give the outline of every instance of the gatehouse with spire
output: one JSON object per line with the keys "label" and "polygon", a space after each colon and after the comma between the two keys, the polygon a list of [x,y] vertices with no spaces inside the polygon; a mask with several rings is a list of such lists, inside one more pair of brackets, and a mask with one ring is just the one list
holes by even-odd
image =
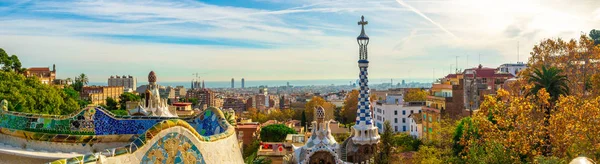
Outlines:
{"label": "gatehouse with spire", "polygon": [[373,124],[373,120],[371,110],[370,97],[370,93],[368,85],[368,64],[369,66],[367,46],[369,42],[369,38],[365,32],[365,26],[369,23],[364,20],[364,16],[361,16],[361,20],[357,23],[361,26],[361,32],[357,39],[359,47],[359,58],[358,62],[359,72],[359,93],[357,115],[355,124],[352,128],[351,136],[342,143],[337,143],[331,134],[329,127],[329,121],[323,120],[320,116],[325,112],[322,107],[318,107],[314,110],[317,115],[317,120],[312,122],[312,127],[311,136],[306,144],[301,147],[294,147],[294,153],[290,156],[284,157],[284,162],[290,164],[294,163],[306,164],[321,163],[325,164],[358,163],[373,163],[380,137],[378,133],[378,129]]}

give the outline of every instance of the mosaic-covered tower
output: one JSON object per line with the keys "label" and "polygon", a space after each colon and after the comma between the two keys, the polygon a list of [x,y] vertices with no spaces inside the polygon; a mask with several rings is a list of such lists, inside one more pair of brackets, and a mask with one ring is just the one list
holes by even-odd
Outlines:
{"label": "mosaic-covered tower", "polygon": [[361,21],[357,24],[362,26],[361,32],[357,39],[359,46],[359,56],[358,65],[360,70],[359,77],[359,88],[360,86],[359,94],[358,109],[357,114],[356,123],[353,127],[353,143],[360,145],[373,145],[378,143],[380,137],[378,133],[377,129],[373,124],[372,116],[370,108],[371,107],[369,97],[370,99],[370,93],[368,85],[368,66],[369,62],[368,59],[367,46],[369,42],[369,37],[365,34],[364,26],[368,24],[368,22],[364,20],[364,16],[362,16]]}

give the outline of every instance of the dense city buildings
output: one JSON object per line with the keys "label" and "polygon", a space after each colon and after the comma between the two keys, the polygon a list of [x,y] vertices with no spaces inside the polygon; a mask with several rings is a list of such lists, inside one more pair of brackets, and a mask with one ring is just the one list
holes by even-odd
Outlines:
{"label": "dense city buildings", "polygon": [[503,87],[505,82],[509,79],[514,77],[514,75],[507,73],[501,72],[494,68],[489,68],[479,65],[478,67],[464,70],[463,74],[464,88],[464,102],[465,108],[471,110],[478,109],[480,104],[483,100],[484,96],[482,95],[493,94],[499,89]]}
{"label": "dense city buildings", "polygon": [[215,93],[211,90],[206,88],[199,88],[195,89],[191,89],[186,92],[186,97],[187,99],[191,99],[193,98],[198,100],[198,104],[197,105],[202,109],[204,109],[205,105],[207,107],[214,106]]}
{"label": "dense city buildings", "polygon": [[239,98],[225,98],[223,104],[223,109],[233,109],[238,116],[242,114],[243,111],[246,111],[246,104],[243,99]]}
{"label": "dense city buildings", "polygon": [[54,64],[52,69],[51,71],[49,67],[36,67],[28,68],[24,73],[26,77],[38,77],[42,84],[53,84],[53,83],[56,78],[56,68]]}
{"label": "dense city buildings", "polygon": [[109,97],[113,99],[118,102],[120,100],[119,97],[123,92],[123,86],[84,86],[80,95],[81,99],[88,100],[93,105],[97,105],[106,104],[106,99]]}
{"label": "dense city buildings", "polygon": [[121,76],[115,75],[117,76],[111,76],[108,80],[108,86],[123,86],[126,93],[127,92],[133,92],[137,87],[137,79],[130,75],[128,76],[124,76],[126,75]]}

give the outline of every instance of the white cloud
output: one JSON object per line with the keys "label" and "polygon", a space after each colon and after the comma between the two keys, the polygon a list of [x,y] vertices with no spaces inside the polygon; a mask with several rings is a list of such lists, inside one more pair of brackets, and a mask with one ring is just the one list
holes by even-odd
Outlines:
{"label": "white cloud", "polygon": [[[166,72],[168,81],[187,80],[193,71],[210,70],[215,73],[205,76],[210,80],[220,80],[243,76],[252,79],[300,79],[355,78],[357,73],[356,65],[357,51],[355,39],[360,29],[356,24],[362,14],[369,21],[366,31],[372,39],[369,50],[371,63],[370,75],[374,78],[405,77],[430,78],[434,68],[439,76],[453,64],[456,55],[461,56],[459,66],[466,67],[466,54],[472,67],[477,62],[477,54],[482,53],[482,64],[492,67],[516,60],[516,44],[520,42],[522,62],[532,46],[544,38],[577,38],[581,31],[587,32],[600,23],[600,1],[585,1],[507,0],[503,1],[481,0],[405,1],[388,0],[384,1],[281,1],[272,3],[292,3],[295,7],[279,10],[274,10],[213,5],[194,1],[108,1],[77,1],[73,2],[37,1],[27,2],[26,8],[31,15],[10,14],[0,19],[0,38],[0,45],[9,52],[22,56],[25,66],[38,66],[51,65],[54,61],[69,78],[79,72],[90,72],[93,81],[102,81],[111,74],[134,74],[143,78],[150,69],[160,69]],[[231,46],[191,45],[181,45],[112,38],[113,35],[134,36],[157,36],[251,43],[270,46],[266,48],[248,48]],[[44,17],[51,14],[68,15],[63,18]]]}

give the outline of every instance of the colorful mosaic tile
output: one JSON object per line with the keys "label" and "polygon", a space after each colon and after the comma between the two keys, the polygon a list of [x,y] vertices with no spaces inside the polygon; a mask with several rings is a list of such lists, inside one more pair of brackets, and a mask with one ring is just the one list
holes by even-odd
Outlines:
{"label": "colorful mosaic tile", "polygon": [[[116,116],[100,108],[88,108],[70,116],[58,116],[36,115],[12,112],[0,112],[0,128],[12,130],[18,130],[28,132],[34,132],[48,134],[56,134],[57,136],[50,137],[42,135],[31,135],[35,139],[45,139],[55,141],[77,141],[78,139],[59,136],[62,135],[95,135],[99,136],[104,135],[140,135],[157,123],[172,118],[164,117],[158,117]],[[224,132],[228,128],[224,125],[219,123],[219,119],[213,110],[217,109],[211,109],[192,117],[180,118],[188,123],[203,136],[210,136]]]}
{"label": "colorful mosaic tile", "polygon": [[163,137],[153,144],[151,148],[147,151],[142,160],[141,163],[145,164],[162,163],[171,163],[196,164],[204,164],[205,162],[202,155],[198,149],[188,138],[183,135],[176,133],[169,133]]}

